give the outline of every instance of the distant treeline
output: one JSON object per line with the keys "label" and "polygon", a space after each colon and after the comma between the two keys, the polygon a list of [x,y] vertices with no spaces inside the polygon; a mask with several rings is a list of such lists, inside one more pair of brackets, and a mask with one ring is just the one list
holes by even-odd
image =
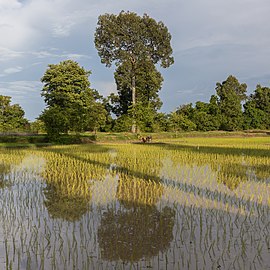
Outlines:
{"label": "distant treeline", "polygon": [[[270,88],[258,85],[253,93],[247,97],[246,92],[247,84],[240,84],[234,76],[229,76],[224,82],[216,84],[216,94],[211,96],[209,102],[197,101],[194,106],[192,103],[181,105],[174,111],[168,114],[158,112],[150,106],[146,106],[142,104],[137,104],[136,119],[138,130],[142,132],[179,131],[190,131],[194,130],[201,131],[224,130],[229,131],[253,129],[270,129]],[[96,92],[91,92],[91,98],[87,109],[89,113],[89,119],[85,115],[80,115],[80,110],[76,111],[72,104],[65,110],[76,119],[82,119],[84,116],[84,124],[77,131],[101,131],[126,132],[130,131],[133,117],[129,109],[113,118],[112,115],[119,109],[119,105],[112,105],[109,98],[103,98]],[[45,132],[49,130],[46,127],[54,122],[55,128],[63,122],[62,128],[59,128],[60,132],[76,131],[77,129],[67,125],[68,120],[67,118],[68,114],[61,108],[56,112],[54,107],[53,114],[49,115],[47,108],[37,120],[31,123],[24,117],[24,111],[18,104],[12,105],[10,97],[0,95],[0,132],[22,131],[29,132]],[[47,120],[46,118],[46,111],[49,116]],[[96,106],[99,109],[93,110]],[[95,101],[98,97],[99,102]],[[65,115],[65,121],[62,119]]]}

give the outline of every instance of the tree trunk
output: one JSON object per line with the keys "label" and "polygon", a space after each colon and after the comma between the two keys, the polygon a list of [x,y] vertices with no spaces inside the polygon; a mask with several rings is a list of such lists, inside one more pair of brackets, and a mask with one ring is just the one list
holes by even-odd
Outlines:
{"label": "tree trunk", "polygon": [[132,94],[132,103],[133,111],[133,115],[132,118],[133,116],[132,130],[131,128],[132,133],[136,133],[136,124],[135,113],[136,97],[136,82],[135,73],[132,77],[132,88],[131,86]]}

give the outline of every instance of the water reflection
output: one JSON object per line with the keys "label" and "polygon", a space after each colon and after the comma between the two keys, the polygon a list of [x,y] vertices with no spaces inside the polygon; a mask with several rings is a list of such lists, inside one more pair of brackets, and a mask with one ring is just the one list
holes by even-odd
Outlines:
{"label": "water reflection", "polygon": [[98,230],[98,236],[102,259],[110,261],[116,261],[121,260],[125,262],[136,262],[143,258],[150,258],[168,249],[173,238],[173,230],[175,214],[174,210],[167,206],[159,210],[155,204],[159,200],[163,193],[163,186],[155,184],[138,179],[131,180],[120,178],[116,195],[120,203],[120,207],[116,209],[112,207],[107,210],[102,216],[100,226]]}
{"label": "water reflection", "polygon": [[0,189],[3,189],[10,186],[10,184],[8,180],[6,180],[6,176],[10,171],[10,167],[11,167],[10,165],[0,164]]}
{"label": "water reflection", "polygon": [[247,181],[247,166],[236,164],[223,164],[218,172],[217,180],[218,182],[223,184],[233,191],[234,190],[242,183]]}
{"label": "water reflection", "polygon": [[[80,166],[74,166],[73,161],[75,160],[62,157],[57,165],[55,164],[54,159],[47,159],[46,166],[42,172],[42,176],[45,182],[46,186],[43,190],[44,196],[44,204],[46,207],[51,218],[56,219],[54,218],[62,219],[66,221],[75,221],[80,220],[83,215],[86,214],[89,209],[89,202],[91,199],[90,183],[86,180],[89,176],[84,173]],[[80,161],[77,165],[81,165]]]}
{"label": "water reflection", "polygon": [[64,193],[60,190],[56,186],[52,184],[48,184],[44,191],[45,199],[44,203],[49,213],[52,218],[59,218],[63,219],[67,221],[75,221],[80,219],[89,209],[88,205],[90,200],[82,196],[68,195]]}
{"label": "water reflection", "polygon": [[221,166],[220,165],[220,170],[218,172],[218,177],[217,175],[218,182],[223,184],[233,191],[237,189],[241,184],[246,183],[246,182],[251,180],[257,182],[261,181],[263,182],[268,180],[270,176],[270,167],[265,165],[257,166],[249,166],[245,164],[225,164]]}

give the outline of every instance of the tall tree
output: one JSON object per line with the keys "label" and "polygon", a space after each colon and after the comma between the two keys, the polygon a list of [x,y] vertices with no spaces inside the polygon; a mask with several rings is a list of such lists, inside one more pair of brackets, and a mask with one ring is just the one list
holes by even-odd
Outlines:
{"label": "tall tree", "polygon": [[[136,70],[135,76],[136,78],[136,101],[142,103],[143,105],[148,107],[150,105],[156,110],[161,108],[162,103],[158,95],[158,91],[160,90],[162,85],[163,79],[159,71],[157,71],[155,66],[152,62],[148,61],[143,61]],[[118,115],[127,114],[129,109],[132,104],[132,90],[131,92],[132,81],[130,77],[130,73],[132,72],[132,66],[126,62],[118,67],[115,73],[115,79],[117,86],[118,95],[118,99],[116,103],[116,112]]]}
{"label": "tall tree", "polygon": [[216,91],[218,98],[218,102],[220,110],[221,116],[221,124],[220,128],[226,130],[237,130],[242,129],[243,125],[243,117],[242,106],[241,102],[246,99],[246,92],[247,86],[245,83],[241,84],[239,82],[234,76],[230,75],[226,80],[221,83],[218,82],[216,85]]}
{"label": "tall tree", "polygon": [[[132,104],[135,108],[136,100],[136,94],[137,84],[136,71],[145,60],[156,64],[161,61],[161,66],[165,68],[170,66],[173,62],[172,49],[170,44],[171,36],[166,26],[161,22],[157,22],[145,14],[141,17],[135,13],[121,11],[119,15],[107,14],[99,16],[97,29],[95,35],[95,44],[102,63],[109,67],[114,61],[117,66],[124,65],[130,67],[129,74],[130,82],[130,90],[132,94]],[[135,119],[133,119],[132,132],[136,132],[136,126]]]}
{"label": "tall tree", "polygon": [[86,130],[92,130],[105,123],[106,113],[103,105],[98,101],[101,97],[96,91],[90,88],[90,83],[88,78],[90,72],[79,66],[78,63],[71,60],[67,60],[56,64],[50,64],[41,80],[44,84],[41,95],[44,97],[47,107],[40,117],[44,122],[48,133],[53,136],[58,136],[60,132],[74,131],[78,132]]}
{"label": "tall tree", "polygon": [[123,64],[118,67],[115,73],[115,79],[117,86],[118,95],[111,94],[110,99],[112,106],[113,111],[118,117],[128,113],[131,117],[135,115],[137,130],[143,131],[150,132],[154,130],[154,119],[157,114],[157,110],[161,108],[162,103],[159,97],[158,92],[161,88],[162,83],[163,79],[160,73],[156,69],[155,65],[149,61],[144,61],[138,66],[140,66],[136,71],[135,75],[137,79],[136,96],[136,104],[132,107],[132,94],[131,87],[132,83],[130,78],[131,66],[127,62]]}

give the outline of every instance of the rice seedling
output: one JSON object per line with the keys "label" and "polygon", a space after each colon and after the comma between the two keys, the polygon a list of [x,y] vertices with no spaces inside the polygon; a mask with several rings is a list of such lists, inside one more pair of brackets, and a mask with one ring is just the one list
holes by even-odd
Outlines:
{"label": "rice seedling", "polygon": [[0,149],[0,239],[0,269],[139,269],[143,268],[164,269],[232,269],[267,269],[270,264],[270,198],[270,139],[266,138],[185,138],[169,140],[163,143],[133,144],[84,145],[74,146],[52,146],[44,148],[12,149]]}

